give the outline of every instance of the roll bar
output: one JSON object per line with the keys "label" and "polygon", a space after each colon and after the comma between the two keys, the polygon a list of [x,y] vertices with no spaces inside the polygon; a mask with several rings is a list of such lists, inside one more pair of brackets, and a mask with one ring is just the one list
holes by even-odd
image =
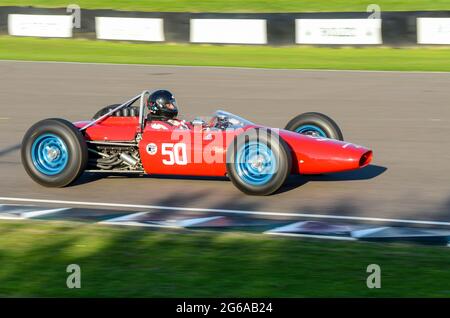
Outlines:
{"label": "roll bar", "polygon": [[139,122],[139,132],[142,132],[144,128],[144,118],[145,100],[145,96],[151,94],[149,90],[144,90],[142,93],[134,97],[120,105],[111,110],[88,124],[80,128],[80,131],[83,131],[101,121],[109,117],[114,113],[124,108],[129,106],[139,99],[140,99]]}
{"label": "roll bar", "polygon": [[145,90],[141,93],[140,98],[140,102],[139,121],[139,129],[138,133],[140,133],[143,131],[144,127],[144,118],[145,100],[145,96],[151,94],[149,90]]}

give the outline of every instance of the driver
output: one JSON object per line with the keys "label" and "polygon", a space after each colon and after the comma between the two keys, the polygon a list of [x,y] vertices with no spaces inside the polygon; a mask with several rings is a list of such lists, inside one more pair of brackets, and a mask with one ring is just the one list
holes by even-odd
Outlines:
{"label": "driver", "polygon": [[175,99],[172,93],[166,90],[157,90],[150,95],[147,101],[147,106],[149,110],[149,120],[167,120],[174,119],[178,114],[178,110]]}
{"label": "driver", "polygon": [[[147,119],[150,121],[156,120],[165,122],[180,129],[189,129],[189,128],[185,121],[177,119],[178,111],[176,101],[172,93],[166,90],[157,90],[150,95],[147,101],[147,105],[149,112]],[[155,127],[161,127],[156,125]]]}

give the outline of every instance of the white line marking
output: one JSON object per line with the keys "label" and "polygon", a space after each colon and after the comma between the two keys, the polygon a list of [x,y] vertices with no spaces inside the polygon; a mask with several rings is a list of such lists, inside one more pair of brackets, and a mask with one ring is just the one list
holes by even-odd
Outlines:
{"label": "white line marking", "polygon": [[[299,222],[291,223],[284,226],[277,227],[267,231],[267,232],[276,233],[294,233],[299,230],[300,226],[306,225],[312,222],[313,221],[301,221]],[[357,226],[335,225],[332,225],[334,229],[334,233],[338,232],[344,233],[344,232],[349,234],[350,235],[352,227],[353,228],[357,228]],[[324,232],[328,232],[325,230],[321,231]],[[330,233],[331,231],[332,230],[327,231]]]}
{"label": "white line marking", "polygon": [[377,228],[364,229],[360,230],[356,230],[351,232],[351,236],[357,238],[362,238],[364,237],[386,229],[389,229],[389,227],[375,227]]}
{"label": "white line marking", "polygon": [[444,71],[406,71],[384,70],[355,70],[345,69],[341,70],[331,69],[309,69],[299,68],[295,69],[281,68],[268,68],[248,67],[226,66],[200,66],[178,65],[143,64],[110,63],[88,62],[41,61],[19,60],[8,60],[0,59],[0,62],[30,63],[49,64],[69,64],[78,65],[123,66],[151,67],[172,68],[193,68],[216,69],[226,69],[249,70],[279,71],[291,71],[314,72],[339,72],[352,73],[350,72],[359,73],[387,73],[410,74],[450,74],[450,72]]}
{"label": "white line marking", "polygon": [[14,216],[0,215],[0,219],[3,220],[19,220],[24,219],[19,216]]}
{"label": "white line marking", "polygon": [[169,228],[179,228],[181,227],[175,225],[157,224],[153,223],[153,224],[136,221],[129,221],[135,218],[144,215],[148,214],[150,212],[137,212],[139,213],[134,213],[128,214],[123,216],[105,220],[97,223],[99,224],[112,225],[134,226],[141,227],[148,227]]}
{"label": "white line marking", "polygon": [[25,219],[26,217],[26,219],[40,216],[50,214],[52,214],[68,210],[71,208],[59,208],[57,209],[40,210],[36,211],[28,212],[22,214]]}
{"label": "white line marking", "polygon": [[136,213],[133,213],[118,217],[110,219],[105,220],[98,223],[103,223],[107,222],[111,223],[112,222],[120,222],[129,221],[129,220],[139,216],[147,214],[149,212],[140,212]]}
{"label": "white line marking", "polygon": [[297,237],[314,238],[324,239],[339,240],[352,241],[356,241],[357,239],[352,237],[336,236],[315,235],[304,234],[288,233],[268,232],[264,232],[264,234],[279,236]]}
{"label": "white line marking", "polygon": [[[69,208],[59,208],[55,209],[39,210],[36,211],[24,212],[15,216],[0,215],[0,219],[7,220],[17,220],[28,219],[44,215],[56,213],[60,212],[71,209]],[[8,211],[4,211],[0,213],[8,213]]]}
{"label": "white line marking", "polygon": [[223,218],[223,216],[218,216],[202,218],[198,218],[182,220],[174,220],[173,224],[170,224],[169,221],[162,221],[158,222],[153,220],[153,223],[148,223],[136,221],[131,221],[135,218],[151,213],[152,212],[140,212],[138,213],[134,213],[127,215],[119,217],[98,222],[100,224],[118,225],[139,226],[155,227],[174,228],[185,228],[192,227],[198,224],[218,219]]}
{"label": "white line marking", "polygon": [[101,221],[103,222],[98,222],[97,224],[125,226],[147,227],[162,228],[167,228],[180,229],[183,228],[175,225],[158,224],[152,223],[144,223],[132,221],[119,222]]}
{"label": "white line marking", "polygon": [[197,208],[177,207],[165,206],[129,204],[92,202],[78,201],[68,201],[58,200],[38,199],[18,198],[10,197],[0,197],[0,200],[5,201],[31,202],[40,203],[48,203],[72,205],[94,206],[113,207],[135,208],[144,209],[162,210],[181,211],[206,212],[217,213],[228,213],[252,215],[282,216],[295,217],[301,217],[325,219],[334,219],[349,220],[381,222],[404,223],[414,224],[435,225],[450,226],[450,222],[440,221],[413,220],[409,219],[393,219],[387,218],[365,217],[349,216],[335,215],[310,214],[304,213],[295,213],[260,211],[233,210],[225,209]]}
{"label": "white line marking", "polygon": [[223,216],[213,216],[215,217],[210,217],[198,218],[183,220],[178,221],[179,226],[184,227],[194,227],[199,224],[205,223],[211,221],[224,218]]}

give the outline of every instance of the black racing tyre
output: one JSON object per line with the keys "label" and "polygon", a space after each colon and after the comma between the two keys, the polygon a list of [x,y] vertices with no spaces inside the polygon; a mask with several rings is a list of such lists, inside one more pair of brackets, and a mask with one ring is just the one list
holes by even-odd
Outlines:
{"label": "black racing tyre", "polygon": [[78,178],[82,174],[86,167],[88,159],[88,151],[85,139],[80,131],[70,121],[53,118],[40,121],[33,125],[26,133],[23,139],[21,149],[21,157],[23,166],[30,177],[36,182],[47,187],[63,187],[68,185]]}
{"label": "black racing tyre", "polygon": [[106,114],[107,113],[111,110],[120,105],[121,104],[113,104],[111,105],[105,106],[95,113],[92,119],[94,120]]}
{"label": "black racing tyre", "polygon": [[237,136],[229,146],[227,150],[227,173],[232,182],[238,189],[247,194],[254,195],[268,195],[278,190],[284,183],[291,171],[292,161],[290,149],[284,141],[278,134],[271,130],[262,128],[254,128],[248,130]]}
{"label": "black racing tyre", "polygon": [[329,117],[321,113],[315,112],[308,112],[299,115],[289,121],[285,128],[287,130],[288,130],[308,135],[311,135],[319,137],[324,137],[344,141],[343,135],[339,127],[335,121]]}

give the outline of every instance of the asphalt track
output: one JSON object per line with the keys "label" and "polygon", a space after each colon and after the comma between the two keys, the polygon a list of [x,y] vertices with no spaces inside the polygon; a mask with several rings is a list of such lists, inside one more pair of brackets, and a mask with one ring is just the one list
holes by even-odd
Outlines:
{"label": "asphalt track", "polygon": [[[450,73],[419,73],[276,70],[223,68],[171,67],[53,63],[9,62],[2,61],[0,67],[0,196],[41,199],[116,203],[212,209],[234,209],[246,211],[267,211],[360,217],[450,221]],[[282,127],[294,116],[305,111],[318,111],[328,114],[340,124],[346,140],[370,147],[375,151],[373,165],[358,171],[329,175],[290,178],[286,186],[277,193],[267,197],[255,197],[242,194],[229,181],[192,178],[135,177],[84,175],[75,185],[61,189],[48,189],[35,184],[26,174],[21,165],[19,152],[22,136],[33,123],[43,118],[60,117],[72,120],[89,119],[101,106],[125,101],[143,89],[168,88],[175,93],[182,114],[189,120],[196,115],[210,115],[215,109],[222,109],[236,113],[255,122],[275,127]]]}

